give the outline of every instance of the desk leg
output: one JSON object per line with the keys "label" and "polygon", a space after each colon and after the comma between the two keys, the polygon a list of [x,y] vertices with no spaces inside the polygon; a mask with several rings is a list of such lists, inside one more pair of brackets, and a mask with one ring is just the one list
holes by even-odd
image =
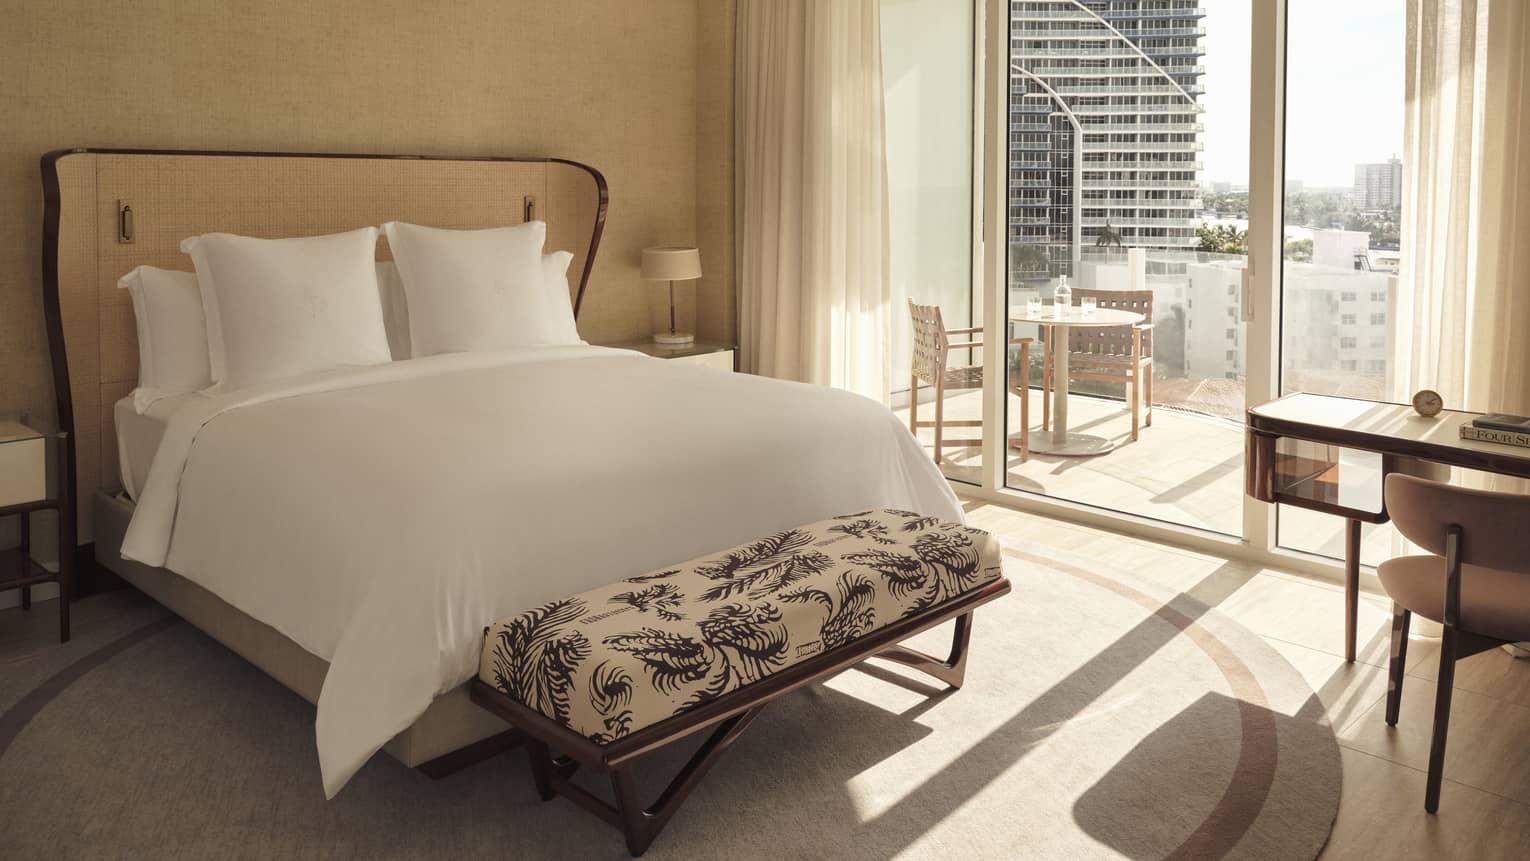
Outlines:
{"label": "desk leg", "polygon": [[1360,555],[1361,521],[1349,518],[1346,522],[1345,581],[1345,656],[1347,662],[1355,662],[1356,652]]}

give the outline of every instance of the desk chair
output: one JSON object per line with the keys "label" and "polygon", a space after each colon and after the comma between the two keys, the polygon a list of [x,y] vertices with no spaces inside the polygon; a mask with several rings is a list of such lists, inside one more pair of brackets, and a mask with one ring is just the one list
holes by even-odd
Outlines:
{"label": "desk chair", "polygon": [[1510,642],[1530,640],[1530,540],[1524,530],[1530,519],[1530,496],[1473,490],[1395,473],[1386,477],[1384,491],[1387,510],[1400,533],[1431,554],[1396,558],[1382,563],[1376,572],[1394,603],[1385,719],[1389,726],[1396,726],[1404,677],[1409,620],[1413,612],[1442,624],[1443,629],[1425,803],[1428,813],[1436,812],[1439,799],[1456,661]]}

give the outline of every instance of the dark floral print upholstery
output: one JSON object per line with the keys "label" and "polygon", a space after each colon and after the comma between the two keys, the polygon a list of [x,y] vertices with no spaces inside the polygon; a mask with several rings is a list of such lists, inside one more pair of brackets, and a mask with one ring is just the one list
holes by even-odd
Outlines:
{"label": "dark floral print upholstery", "polygon": [[479,677],[507,695],[598,744],[605,744],[864,636],[887,625],[997,580],[1001,575],[999,544],[983,531],[898,510],[886,509],[855,513],[774,534],[721,553],[546,604],[487,627]]}

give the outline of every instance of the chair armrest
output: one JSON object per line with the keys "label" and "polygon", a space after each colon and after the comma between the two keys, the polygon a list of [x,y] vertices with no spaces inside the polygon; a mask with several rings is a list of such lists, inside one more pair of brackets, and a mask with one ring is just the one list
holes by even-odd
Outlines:
{"label": "chair armrest", "polygon": [[1133,328],[1140,331],[1144,331],[1153,329],[1155,324],[1150,322],[1146,323],[1142,323],[1134,324]]}
{"label": "chair armrest", "polygon": [[973,328],[953,329],[946,330],[946,335],[971,334],[982,332],[982,327],[977,327]]}
{"label": "chair armrest", "polygon": [[1033,343],[1035,339],[1028,337],[1021,337],[1019,338],[1012,338],[1007,342],[1011,345],[1022,344],[1028,344]]}
{"label": "chair armrest", "polygon": [[971,341],[973,342],[948,343],[948,349],[954,350],[958,349],[975,348],[984,346],[982,341]]}

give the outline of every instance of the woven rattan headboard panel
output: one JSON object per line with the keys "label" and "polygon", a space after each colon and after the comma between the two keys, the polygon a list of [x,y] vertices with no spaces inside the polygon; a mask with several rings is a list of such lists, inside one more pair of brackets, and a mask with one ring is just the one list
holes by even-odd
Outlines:
{"label": "woven rattan headboard panel", "polygon": [[[71,434],[80,543],[91,541],[90,500],[95,490],[120,488],[112,405],[136,385],[138,356],[131,299],[115,286],[119,277],[140,264],[188,270],[191,262],[177,247],[184,237],[216,231],[263,237],[320,235],[396,220],[449,228],[476,228],[511,225],[526,221],[528,201],[535,200],[534,217],[548,223],[547,250],[571,250],[570,288],[577,313],[603,227],[607,202],[605,179],[590,167],[564,160],[86,150],[51,152],[42,159],[45,206],[44,289],[60,427]],[[119,203],[129,201],[132,213],[132,242],[119,239]],[[390,258],[385,239],[379,241],[379,259]]]}

